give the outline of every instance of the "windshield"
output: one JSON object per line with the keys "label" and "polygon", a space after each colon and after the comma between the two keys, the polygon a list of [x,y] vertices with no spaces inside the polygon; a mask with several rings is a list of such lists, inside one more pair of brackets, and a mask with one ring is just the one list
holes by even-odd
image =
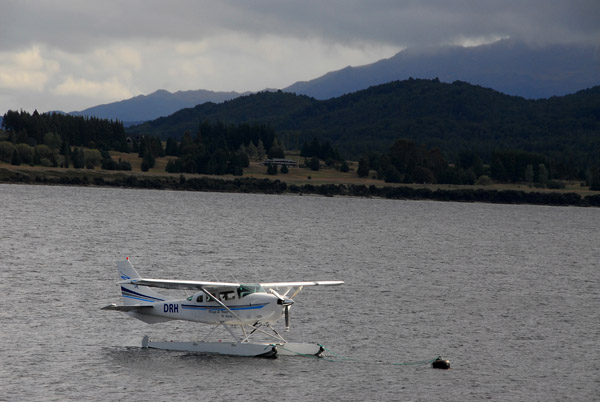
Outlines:
{"label": "windshield", "polygon": [[238,289],[238,294],[239,298],[242,298],[250,294],[255,293],[265,293],[264,289],[261,285],[257,284],[241,284]]}

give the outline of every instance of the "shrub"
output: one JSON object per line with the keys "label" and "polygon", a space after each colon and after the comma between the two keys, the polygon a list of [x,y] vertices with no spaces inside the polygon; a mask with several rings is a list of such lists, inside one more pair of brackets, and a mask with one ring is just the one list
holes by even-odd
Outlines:
{"label": "shrub", "polygon": [[87,168],[90,164],[93,167],[100,165],[102,160],[102,156],[100,152],[96,149],[87,149],[85,150],[84,151],[84,161]]}
{"label": "shrub", "polygon": [[28,144],[20,143],[15,146],[16,149],[18,153],[21,163],[31,164],[34,160],[34,148]]}
{"label": "shrub", "polygon": [[486,186],[491,185],[492,183],[492,181],[489,176],[485,175],[481,175],[477,180],[476,183],[477,185]]}
{"label": "shrub", "polygon": [[6,162],[9,163],[11,162],[13,153],[15,149],[15,147],[12,143],[7,141],[2,141],[4,142],[0,142],[0,161]]}
{"label": "shrub", "polygon": [[553,180],[549,180],[547,183],[547,188],[552,189],[564,189],[566,186],[567,185],[563,182]]}
{"label": "shrub", "polygon": [[121,158],[119,158],[119,162],[117,164],[117,170],[127,171],[131,171],[132,169],[130,162],[121,160]]}
{"label": "shrub", "polygon": [[103,159],[102,160],[101,169],[106,170],[117,170],[117,163],[111,158],[105,158]]}

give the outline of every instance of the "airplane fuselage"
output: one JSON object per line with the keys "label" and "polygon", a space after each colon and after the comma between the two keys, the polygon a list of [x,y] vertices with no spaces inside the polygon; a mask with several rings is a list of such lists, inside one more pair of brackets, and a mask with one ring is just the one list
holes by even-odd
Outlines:
{"label": "airplane fuselage", "polygon": [[223,292],[215,295],[227,308],[220,304],[210,297],[201,292],[185,299],[178,299],[152,302],[152,308],[147,308],[141,311],[131,313],[134,317],[147,321],[154,321],[150,317],[157,317],[160,321],[167,320],[184,320],[209,324],[225,324],[232,325],[253,324],[257,322],[274,322],[281,318],[283,313],[282,307],[278,302],[278,298],[272,294],[262,293],[253,293],[240,298],[232,294],[227,295],[223,294],[232,292]]}

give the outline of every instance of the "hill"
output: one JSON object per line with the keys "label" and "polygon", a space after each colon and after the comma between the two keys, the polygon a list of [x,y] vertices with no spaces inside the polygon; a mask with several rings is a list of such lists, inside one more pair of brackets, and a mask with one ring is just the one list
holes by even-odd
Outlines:
{"label": "hill", "polygon": [[556,45],[544,47],[532,46],[512,40],[503,40],[490,44],[473,47],[443,46],[420,49],[406,49],[389,58],[367,65],[356,67],[349,67],[329,73],[310,81],[298,82],[284,89],[287,92],[306,95],[319,99],[328,99],[367,88],[371,86],[410,78],[438,78],[443,82],[465,81],[497,90],[503,93],[532,99],[563,95],[600,84],[600,53],[597,47],[577,47],[565,45]]}
{"label": "hill", "polygon": [[92,107],[81,111],[71,112],[68,114],[79,116],[92,116],[104,119],[121,120],[125,125],[138,124],[143,121],[152,120],[162,116],[167,116],[181,109],[194,106],[206,102],[212,102],[219,103],[249,93],[225,92],[216,92],[204,90],[178,91],[174,93],[164,90],[158,90],[148,95],[140,95],[126,100]]}
{"label": "hill", "polygon": [[528,100],[459,81],[449,84],[434,80],[411,79],[381,85],[329,100],[317,100],[304,96],[281,92],[265,92],[241,97],[219,104],[209,103],[182,110],[168,116],[127,129],[129,135],[155,135],[165,139],[169,137],[180,138],[185,131],[197,132],[200,122],[205,120],[229,123],[267,123],[274,127],[288,149],[298,149],[303,143],[316,138],[322,141],[330,141],[345,157],[355,159],[368,151],[383,152],[398,138],[407,138],[431,148],[439,147],[451,162],[461,150],[476,150],[485,161],[495,149],[518,149],[530,152],[540,152],[553,157],[584,160],[597,159],[600,151],[600,86],[565,96],[539,100]]}

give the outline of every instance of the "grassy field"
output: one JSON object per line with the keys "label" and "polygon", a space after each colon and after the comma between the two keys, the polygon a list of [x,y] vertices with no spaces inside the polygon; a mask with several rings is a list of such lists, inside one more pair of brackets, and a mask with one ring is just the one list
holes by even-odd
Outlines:
{"label": "grassy field", "polygon": [[[306,184],[320,185],[325,184],[363,185],[368,186],[374,185],[379,187],[388,186],[392,187],[405,186],[416,188],[443,189],[447,190],[466,189],[511,190],[543,192],[576,193],[582,196],[598,194],[599,192],[591,191],[580,182],[566,182],[564,189],[556,190],[531,187],[526,184],[516,184],[496,183],[486,186],[471,185],[467,186],[436,184],[394,184],[375,179],[375,171],[366,178],[357,177],[356,172],[357,162],[349,162],[350,171],[345,173],[331,168],[323,167],[318,171],[313,171],[308,168],[289,168],[289,173],[285,174],[270,175],[266,173],[267,169],[261,162],[252,161],[249,167],[244,169],[244,177],[250,177],[260,179],[279,180],[288,184],[294,184],[300,186]],[[141,177],[170,177],[179,178],[181,174],[171,174],[164,171],[169,158],[156,158],[156,165],[147,172],[141,172],[142,159],[135,153],[128,153],[111,152],[111,156],[116,160],[121,159],[129,162],[133,168],[130,172],[102,170],[98,167],[91,169],[70,169],[23,165],[13,166],[7,163],[0,162],[0,169],[7,174],[14,172],[39,176],[64,177],[62,176],[79,177],[85,176],[109,178],[133,175]],[[295,153],[287,157],[298,160],[301,164],[304,159]],[[189,174],[184,174],[185,178],[200,177],[205,175]],[[225,179],[232,179],[236,177],[229,175],[223,176],[209,176]]]}

